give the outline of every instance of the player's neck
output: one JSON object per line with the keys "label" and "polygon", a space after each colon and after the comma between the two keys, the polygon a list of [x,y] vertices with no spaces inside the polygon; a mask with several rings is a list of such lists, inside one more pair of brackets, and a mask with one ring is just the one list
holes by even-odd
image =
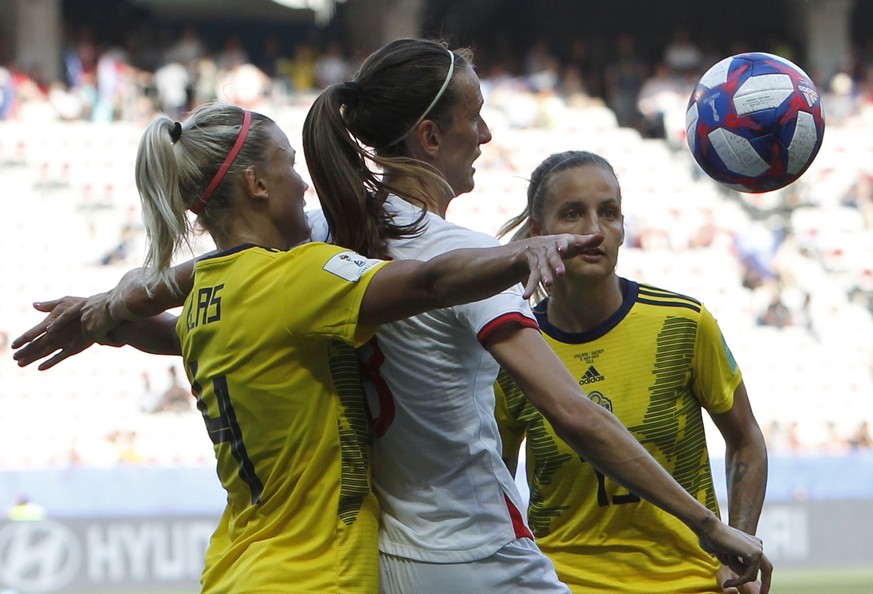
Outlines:
{"label": "player's neck", "polygon": [[[453,197],[448,191],[435,193],[434,188],[428,188],[413,176],[393,175],[386,174],[384,178],[385,183],[398,190],[400,198],[445,219],[448,206]],[[419,198],[411,200],[410,196]]]}
{"label": "player's neck", "polygon": [[282,250],[287,250],[305,240],[307,238],[289,237],[274,225],[255,224],[239,217],[225,233],[214,233],[212,236],[217,248],[224,251],[243,245],[252,244],[267,248]]}
{"label": "player's neck", "polygon": [[614,274],[602,279],[562,279],[553,286],[548,304],[548,319],[552,325],[566,332],[577,333],[591,330],[606,320],[622,306],[623,298],[619,278]]}

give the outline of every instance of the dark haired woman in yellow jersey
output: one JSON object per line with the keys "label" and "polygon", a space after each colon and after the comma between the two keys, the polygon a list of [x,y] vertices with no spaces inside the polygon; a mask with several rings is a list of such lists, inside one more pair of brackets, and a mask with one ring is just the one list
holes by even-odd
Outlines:
{"label": "dark haired woman in yellow jersey", "polygon": [[162,116],[151,122],[140,141],[135,173],[148,237],[147,283],[175,283],[170,267],[177,247],[189,240],[195,213],[197,224],[209,232],[218,250],[196,262],[193,286],[178,320],[169,315],[155,320],[166,340],[152,342],[153,352],[180,353],[215,453],[219,478],[227,494],[227,505],[206,553],[201,589],[206,593],[374,593],[378,591],[378,506],[371,489],[369,429],[354,350],[372,336],[380,324],[427,310],[485,298],[530,276],[550,280],[562,271],[561,252],[568,256],[598,243],[600,235],[537,238],[524,245],[455,251],[426,261],[388,262],[367,258],[347,249],[322,243],[308,243],[309,229],[303,208],[306,185],[295,170],[295,153],[284,133],[268,117],[228,105],[212,104],[199,107],[181,124]]}
{"label": "dark haired woman in yellow jersey", "polygon": [[[551,233],[604,233],[602,245],[569,261],[566,276],[533,310],[546,339],[591,399],[615,414],[682,486],[712,511],[718,513],[701,411],[706,409],[726,441],[729,524],[754,535],[765,494],[767,458],[763,436],[750,407],[742,375],[711,313],[693,298],[616,276],[615,268],[624,233],[620,186],[611,165],[602,157],[581,150],[552,154],[535,169],[529,184],[527,209],[503,228],[504,233],[521,226],[515,236],[524,238]],[[616,593],[737,592],[736,588],[721,589],[730,572],[698,546],[696,536],[676,519],[601,474],[563,442],[505,371],[498,377],[497,414],[507,463],[515,470],[522,438],[526,438],[527,479],[531,490],[528,520],[542,550],[553,559],[560,578],[576,593]],[[742,585],[739,591],[748,594],[760,592],[760,581]]]}

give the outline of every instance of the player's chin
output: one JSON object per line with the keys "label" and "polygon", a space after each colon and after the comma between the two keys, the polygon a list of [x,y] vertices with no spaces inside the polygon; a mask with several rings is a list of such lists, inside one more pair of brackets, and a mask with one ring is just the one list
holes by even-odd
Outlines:
{"label": "player's chin", "polygon": [[567,261],[566,265],[567,277],[585,278],[593,280],[602,278],[612,274],[613,268],[609,263],[608,259],[604,257],[594,258],[585,254],[580,254]]}
{"label": "player's chin", "polygon": [[469,178],[458,184],[453,188],[455,195],[459,195],[471,192],[475,186],[473,175],[476,169],[472,168]]}

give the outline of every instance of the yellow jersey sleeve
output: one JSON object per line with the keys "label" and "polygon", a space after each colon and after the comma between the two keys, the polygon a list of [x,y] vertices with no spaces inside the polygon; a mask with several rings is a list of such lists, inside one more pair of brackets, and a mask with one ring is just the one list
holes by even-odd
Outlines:
{"label": "yellow jersey sleeve", "polygon": [[331,335],[355,346],[359,346],[371,338],[377,327],[358,327],[358,316],[362,299],[376,272],[389,262],[367,258],[347,249],[323,243],[309,243],[294,249],[299,262],[284,275],[285,294],[301,294],[311,296],[304,300],[284,300],[283,305],[283,314],[289,333],[298,337]]}
{"label": "yellow jersey sleeve", "polygon": [[520,421],[518,409],[528,403],[513,379],[505,370],[501,370],[494,387],[495,395],[495,413],[502,445],[502,451],[501,455],[504,461],[513,461],[510,465],[511,470],[515,471],[520,449],[525,436],[526,428],[524,423]]}
{"label": "yellow jersey sleeve", "polygon": [[712,413],[718,414],[727,412],[732,408],[734,392],[742,380],[742,375],[735,359],[714,317],[705,307],[701,307],[697,330],[697,338],[695,342],[694,359],[692,383],[695,393],[701,401],[702,406]]}

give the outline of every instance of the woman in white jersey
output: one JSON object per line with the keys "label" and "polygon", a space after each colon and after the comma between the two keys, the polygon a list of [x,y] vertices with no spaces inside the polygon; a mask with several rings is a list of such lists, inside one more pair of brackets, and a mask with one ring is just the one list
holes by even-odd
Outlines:
{"label": "woman in white jersey", "polygon": [[[697,534],[703,546],[732,566],[745,582],[772,570],[758,539],[730,528],[683,490],[613,417],[589,401],[543,339],[519,287],[466,307],[447,308],[384,326],[360,354],[374,428],[374,488],[381,507],[381,591],[389,593],[472,592],[567,592],[547,558],[538,550],[522,516],[520,495],[501,458],[494,409],[493,385],[500,365],[510,371],[529,397],[568,442],[595,467],[677,517]],[[482,94],[468,53],[426,40],[397,40],[371,55],[352,81],[331,86],[318,97],[304,124],[303,150],[332,241],[370,256],[396,259],[423,258],[461,246],[495,246],[497,240],[443,220],[451,199],[473,189],[473,163],[492,136],[481,116]]]}

